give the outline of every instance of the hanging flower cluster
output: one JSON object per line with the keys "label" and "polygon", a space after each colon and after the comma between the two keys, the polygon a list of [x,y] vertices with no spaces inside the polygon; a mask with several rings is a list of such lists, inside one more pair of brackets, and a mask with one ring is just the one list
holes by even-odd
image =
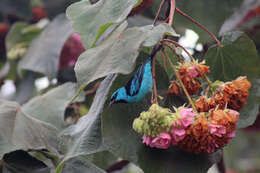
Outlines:
{"label": "hanging flower cluster", "polygon": [[185,151],[192,152],[197,154],[202,153],[210,153],[214,152],[228,144],[235,135],[235,129],[239,114],[238,112],[230,109],[226,109],[224,110],[218,109],[205,113],[194,113],[192,108],[180,107],[173,113],[168,109],[163,108],[156,104],[153,104],[147,112],[142,112],[140,117],[135,119],[133,125],[134,130],[143,135],[143,142],[148,146],[162,149],[166,149],[172,146],[177,146]]}
{"label": "hanging flower cluster", "polygon": [[[195,61],[193,62],[188,61],[184,61],[184,63],[180,64],[177,66],[178,72],[180,75],[181,80],[187,90],[190,95],[193,95],[198,93],[200,88],[201,88],[201,82],[198,80],[201,79],[206,73],[207,75],[210,71],[209,67],[205,65],[204,66],[205,62],[203,62],[199,63]],[[177,96],[180,94],[180,90],[182,94],[183,92],[180,83],[177,81],[171,81],[171,84],[169,88],[167,93],[170,94],[172,94]]]}
{"label": "hanging flower cluster", "polygon": [[[185,62],[177,66],[178,80],[172,81],[168,91],[168,94],[180,95],[181,94],[198,95],[199,91],[202,90],[201,83],[206,80],[209,86],[201,92],[204,96],[198,96],[197,100],[193,101],[189,99],[193,108],[183,107],[175,108],[175,113],[168,109],[161,107],[157,104],[153,104],[147,112],[142,112],[140,116],[134,120],[133,127],[135,131],[143,135],[143,143],[150,147],[165,149],[174,146],[181,148],[183,150],[197,154],[202,153],[213,153],[227,145],[235,135],[236,124],[239,118],[239,112],[245,104],[248,96],[248,91],[251,85],[246,77],[240,77],[235,80],[226,83],[219,81],[211,82],[205,75],[209,73],[210,71],[209,67],[201,63],[195,61],[189,62]],[[184,92],[185,88],[188,92]]]}

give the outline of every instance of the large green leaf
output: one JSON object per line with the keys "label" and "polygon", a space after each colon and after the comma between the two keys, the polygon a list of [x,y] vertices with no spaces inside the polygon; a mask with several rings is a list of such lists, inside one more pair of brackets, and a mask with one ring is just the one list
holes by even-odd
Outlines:
{"label": "large green leaf", "polygon": [[40,149],[45,148],[52,152],[57,153],[58,139],[57,141],[58,130],[53,126],[47,123],[38,120],[24,113],[21,108],[17,103],[8,101],[0,100],[0,126],[1,130],[0,131],[1,143],[0,158],[4,154],[14,150],[21,149],[27,150],[28,149]]}
{"label": "large green leaf", "polygon": [[245,127],[251,125],[254,121],[257,115],[259,103],[260,94],[259,90],[260,64],[256,48],[252,40],[251,40],[245,35],[240,32],[229,32],[223,36],[222,42],[224,47],[218,47],[216,46],[212,48],[207,52],[206,57],[207,64],[210,65],[212,78],[215,80],[229,81],[234,79],[239,76],[247,76],[252,83],[252,87],[249,93],[249,97],[246,105],[241,112],[239,124],[239,127]]}
{"label": "large green leaf", "polygon": [[51,90],[45,94],[38,96],[35,97],[28,102],[22,106],[22,110],[27,114],[30,115],[35,118],[44,122],[50,123],[58,129],[61,130],[65,128],[64,115],[65,109],[72,99],[76,93],[77,92],[77,88],[75,83],[66,83],[62,85]]}
{"label": "large green leaf", "polygon": [[21,150],[18,150],[7,154],[3,157],[4,167],[12,172],[17,173],[17,172],[28,173],[50,173],[50,168],[47,167],[44,163],[32,156],[26,152]]}
{"label": "large green leaf", "polygon": [[98,46],[93,48],[89,49],[80,56],[76,64],[75,69],[76,74],[78,81],[81,85],[85,85],[97,79],[105,76],[109,74],[117,73],[128,74],[133,71],[136,59],[139,53],[139,50],[143,43],[146,46],[152,46],[159,42],[164,34],[176,35],[175,31],[169,27],[165,23],[157,26],[148,25],[143,27],[135,27],[124,30],[127,24],[123,23],[104,41]]}
{"label": "large green leaf", "polygon": [[20,62],[18,67],[19,73],[22,70],[28,70],[44,74],[51,78],[55,78],[58,70],[58,65],[59,61],[60,53],[65,42],[68,38],[73,32],[71,24],[66,18],[64,14],[60,14],[55,18],[41,34],[37,39],[33,40],[26,54]]}
{"label": "large green leaf", "polygon": [[87,155],[99,151],[103,150],[101,134],[101,114],[103,111],[104,104],[106,100],[109,90],[116,76],[117,75],[111,75],[104,79],[104,80],[100,85],[91,107],[87,115],[83,116],[76,124],[69,127],[62,132],[60,142],[62,151],[65,155],[64,161],[81,156]]}
{"label": "large green leaf", "polygon": [[[151,104],[150,101],[150,95],[148,95],[140,102],[133,104],[116,104],[109,107],[105,109],[102,118],[102,131],[105,148],[117,156],[123,159],[128,160],[134,163],[138,166],[143,169],[144,172],[153,173],[171,173],[175,171],[180,172],[206,172],[212,164],[218,161],[220,153],[216,153],[211,155],[195,155],[183,152],[175,148],[167,150],[153,149],[145,146],[142,142],[142,137],[133,130],[132,127],[133,120],[143,111],[148,109]],[[167,74],[163,70],[161,66],[157,66],[156,70],[157,80],[157,86],[161,94],[167,90],[169,83]],[[118,78],[114,83],[113,89],[123,85],[127,80],[125,79],[131,76],[127,76],[124,80]]]}
{"label": "large green leaf", "polygon": [[120,23],[125,20],[133,7],[137,2],[137,0],[101,0],[95,4],[91,5],[90,0],[84,0],[73,4],[67,8],[67,15],[70,20],[72,20],[75,31],[80,34],[84,44],[85,48],[89,48],[94,45],[98,39],[106,30],[111,25],[116,23]]}
{"label": "large green leaf", "polygon": [[61,172],[62,173],[105,173],[105,171],[97,167],[87,159],[83,157],[79,157],[68,160],[65,164]]}
{"label": "large green leaf", "polygon": [[30,0],[0,0],[0,14],[2,13],[6,15],[7,14],[9,14],[24,18],[26,19],[30,19],[31,17],[31,4]]}

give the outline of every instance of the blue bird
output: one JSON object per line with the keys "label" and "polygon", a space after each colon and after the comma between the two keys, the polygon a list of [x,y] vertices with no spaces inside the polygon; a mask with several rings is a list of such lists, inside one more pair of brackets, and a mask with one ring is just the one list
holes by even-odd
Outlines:
{"label": "blue bird", "polygon": [[151,91],[153,87],[152,69],[152,65],[153,57],[154,59],[156,53],[160,48],[160,46],[155,46],[151,55],[149,59],[148,59],[141,65],[137,71],[129,80],[125,86],[118,89],[113,93],[110,100],[110,104],[119,103],[134,103],[139,101],[143,99],[146,94]]}

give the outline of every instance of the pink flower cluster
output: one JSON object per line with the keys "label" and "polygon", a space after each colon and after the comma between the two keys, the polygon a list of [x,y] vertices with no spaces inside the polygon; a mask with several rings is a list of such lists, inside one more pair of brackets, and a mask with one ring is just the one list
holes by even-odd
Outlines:
{"label": "pink flower cluster", "polygon": [[[186,133],[186,128],[194,123],[194,119],[193,118],[195,115],[195,113],[193,113],[192,108],[182,108],[179,113],[180,113],[181,117],[177,117],[177,121],[173,123],[173,125],[170,133],[166,132],[161,133],[160,136],[158,136],[154,138],[150,138],[146,136],[143,136],[143,143],[151,147],[154,147],[162,149],[166,149],[170,147],[172,145],[174,146],[185,137]],[[171,136],[170,134],[171,132]]]}

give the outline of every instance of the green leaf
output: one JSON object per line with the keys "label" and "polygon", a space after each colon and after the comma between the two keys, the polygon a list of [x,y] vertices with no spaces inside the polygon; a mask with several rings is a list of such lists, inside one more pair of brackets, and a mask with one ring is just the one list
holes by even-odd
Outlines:
{"label": "green leaf", "polygon": [[150,28],[148,29],[152,31],[147,35],[147,38],[143,44],[143,46],[148,47],[152,46],[158,43],[161,39],[164,34],[170,35],[172,36],[179,37],[179,35],[173,30],[174,29],[167,24],[165,23],[155,26],[151,25],[149,25],[143,29],[147,30],[145,29]]}
{"label": "green leaf", "polygon": [[84,45],[86,49],[91,47],[99,38],[106,30],[110,25],[116,23],[120,23],[125,20],[133,7],[137,2],[137,0],[101,0],[96,3],[91,5],[88,0],[84,0],[73,4],[67,8],[67,15],[69,19],[73,21],[73,27],[81,36]]}
{"label": "green leaf", "polygon": [[4,154],[19,149],[25,149],[23,150],[32,149],[40,149],[45,148],[54,153],[58,153],[57,147],[58,145],[57,134],[58,136],[58,130],[53,126],[44,122],[38,120],[24,113],[21,108],[17,103],[8,101],[0,100],[0,129],[1,127],[0,133],[1,143],[0,158]]}
{"label": "green leaf", "polygon": [[42,162],[34,157],[33,157],[28,153],[24,151],[20,150],[18,150],[13,152],[6,154],[3,158],[5,168],[6,167],[11,170],[13,170],[10,172],[34,173],[50,173],[50,168],[49,168]]}
{"label": "green leaf", "polygon": [[229,32],[224,35],[222,39],[223,47],[218,47],[216,46],[210,49],[205,56],[207,64],[210,65],[212,79],[217,80],[228,81],[233,80],[239,76],[247,76],[251,83],[252,83],[252,87],[249,92],[249,97],[246,106],[242,109],[238,126],[240,128],[248,126],[252,124],[256,118],[258,110],[260,94],[259,88],[260,68],[260,63],[256,48],[252,40],[249,39],[246,35],[239,32]]}
{"label": "green leaf", "polygon": [[84,116],[78,120],[77,124],[70,126],[62,132],[61,136],[60,141],[62,151],[65,156],[62,162],[64,162],[72,158],[75,158],[80,156],[85,155],[91,154],[98,151],[103,151],[102,141],[101,136],[101,114],[103,111],[104,104],[106,100],[110,87],[113,82],[115,75],[111,75],[106,78],[103,81],[100,85],[96,93],[97,93],[92,104],[88,114]]}
{"label": "green leaf", "polygon": [[41,34],[37,39],[33,40],[26,54],[20,62],[18,68],[20,74],[22,70],[28,70],[44,74],[51,78],[55,78],[58,70],[58,65],[59,61],[60,53],[64,44],[69,37],[73,32],[71,24],[66,18],[64,14],[60,14],[53,20]]}
{"label": "green leaf", "polygon": [[156,44],[162,37],[166,33],[170,33],[176,35],[174,31],[165,25],[164,24],[154,27],[150,25],[142,27],[136,27],[130,28],[124,31],[126,27],[126,23],[123,23],[104,41],[98,46],[87,50],[80,56],[75,66],[75,70],[77,78],[79,83],[84,86],[93,81],[97,79],[105,76],[109,74],[117,73],[128,74],[133,71],[136,59],[139,53],[139,50],[143,43],[146,46],[152,46]]}
{"label": "green leaf", "polygon": [[[220,157],[220,152],[210,155],[195,155],[183,152],[175,148],[167,150],[163,150],[150,148],[145,146],[142,142],[142,137],[133,130],[132,127],[133,120],[143,111],[147,110],[151,104],[150,101],[150,97],[149,95],[140,102],[133,104],[116,104],[109,107],[105,109],[102,118],[102,131],[105,148],[107,149],[115,155],[123,159],[128,160],[132,162],[141,168],[144,172],[153,173],[171,173],[175,170],[179,170],[177,172],[183,173],[190,172],[190,173],[197,172],[206,172],[213,164],[217,162]],[[160,91],[165,93],[165,91],[168,87],[169,83],[167,74],[163,71],[162,67],[156,67],[157,82],[157,86]],[[123,85],[121,84],[127,81],[119,77],[114,83],[113,89],[118,87]],[[124,77],[129,79],[130,76]]]}
{"label": "green leaf", "polygon": [[224,46],[222,47],[215,46],[209,50],[205,56],[207,64],[211,66],[211,74],[214,80],[220,80],[225,81],[232,80],[241,75],[246,75],[249,79],[256,77],[260,74],[260,67],[259,69],[260,64],[256,48],[254,42],[245,35],[240,32],[230,32],[222,37],[222,42]]}
{"label": "green leaf", "polygon": [[31,18],[31,4],[30,0],[0,0],[0,15],[1,13],[6,15],[7,14],[15,15],[15,16],[27,19],[27,20]]}
{"label": "green leaf", "polygon": [[[97,167],[87,159],[83,157],[76,157],[78,158],[74,158],[67,161],[64,166],[61,173],[106,173],[105,171]],[[58,173],[60,172],[55,172]]]}
{"label": "green leaf", "polygon": [[244,128],[253,124],[258,116],[260,103],[260,75],[258,79],[256,79],[250,80],[250,81],[252,85],[251,89],[249,91],[249,96],[246,103],[245,107],[241,110],[240,115],[240,117],[238,123],[238,128]]}
{"label": "green leaf", "polygon": [[70,102],[76,93],[77,91],[77,87],[75,83],[66,83],[53,89],[47,92],[47,93],[33,98],[25,104],[22,107],[23,112],[37,119],[47,123],[51,124],[57,128],[57,129],[61,130],[65,128],[64,115],[65,110],[67,106]]}

